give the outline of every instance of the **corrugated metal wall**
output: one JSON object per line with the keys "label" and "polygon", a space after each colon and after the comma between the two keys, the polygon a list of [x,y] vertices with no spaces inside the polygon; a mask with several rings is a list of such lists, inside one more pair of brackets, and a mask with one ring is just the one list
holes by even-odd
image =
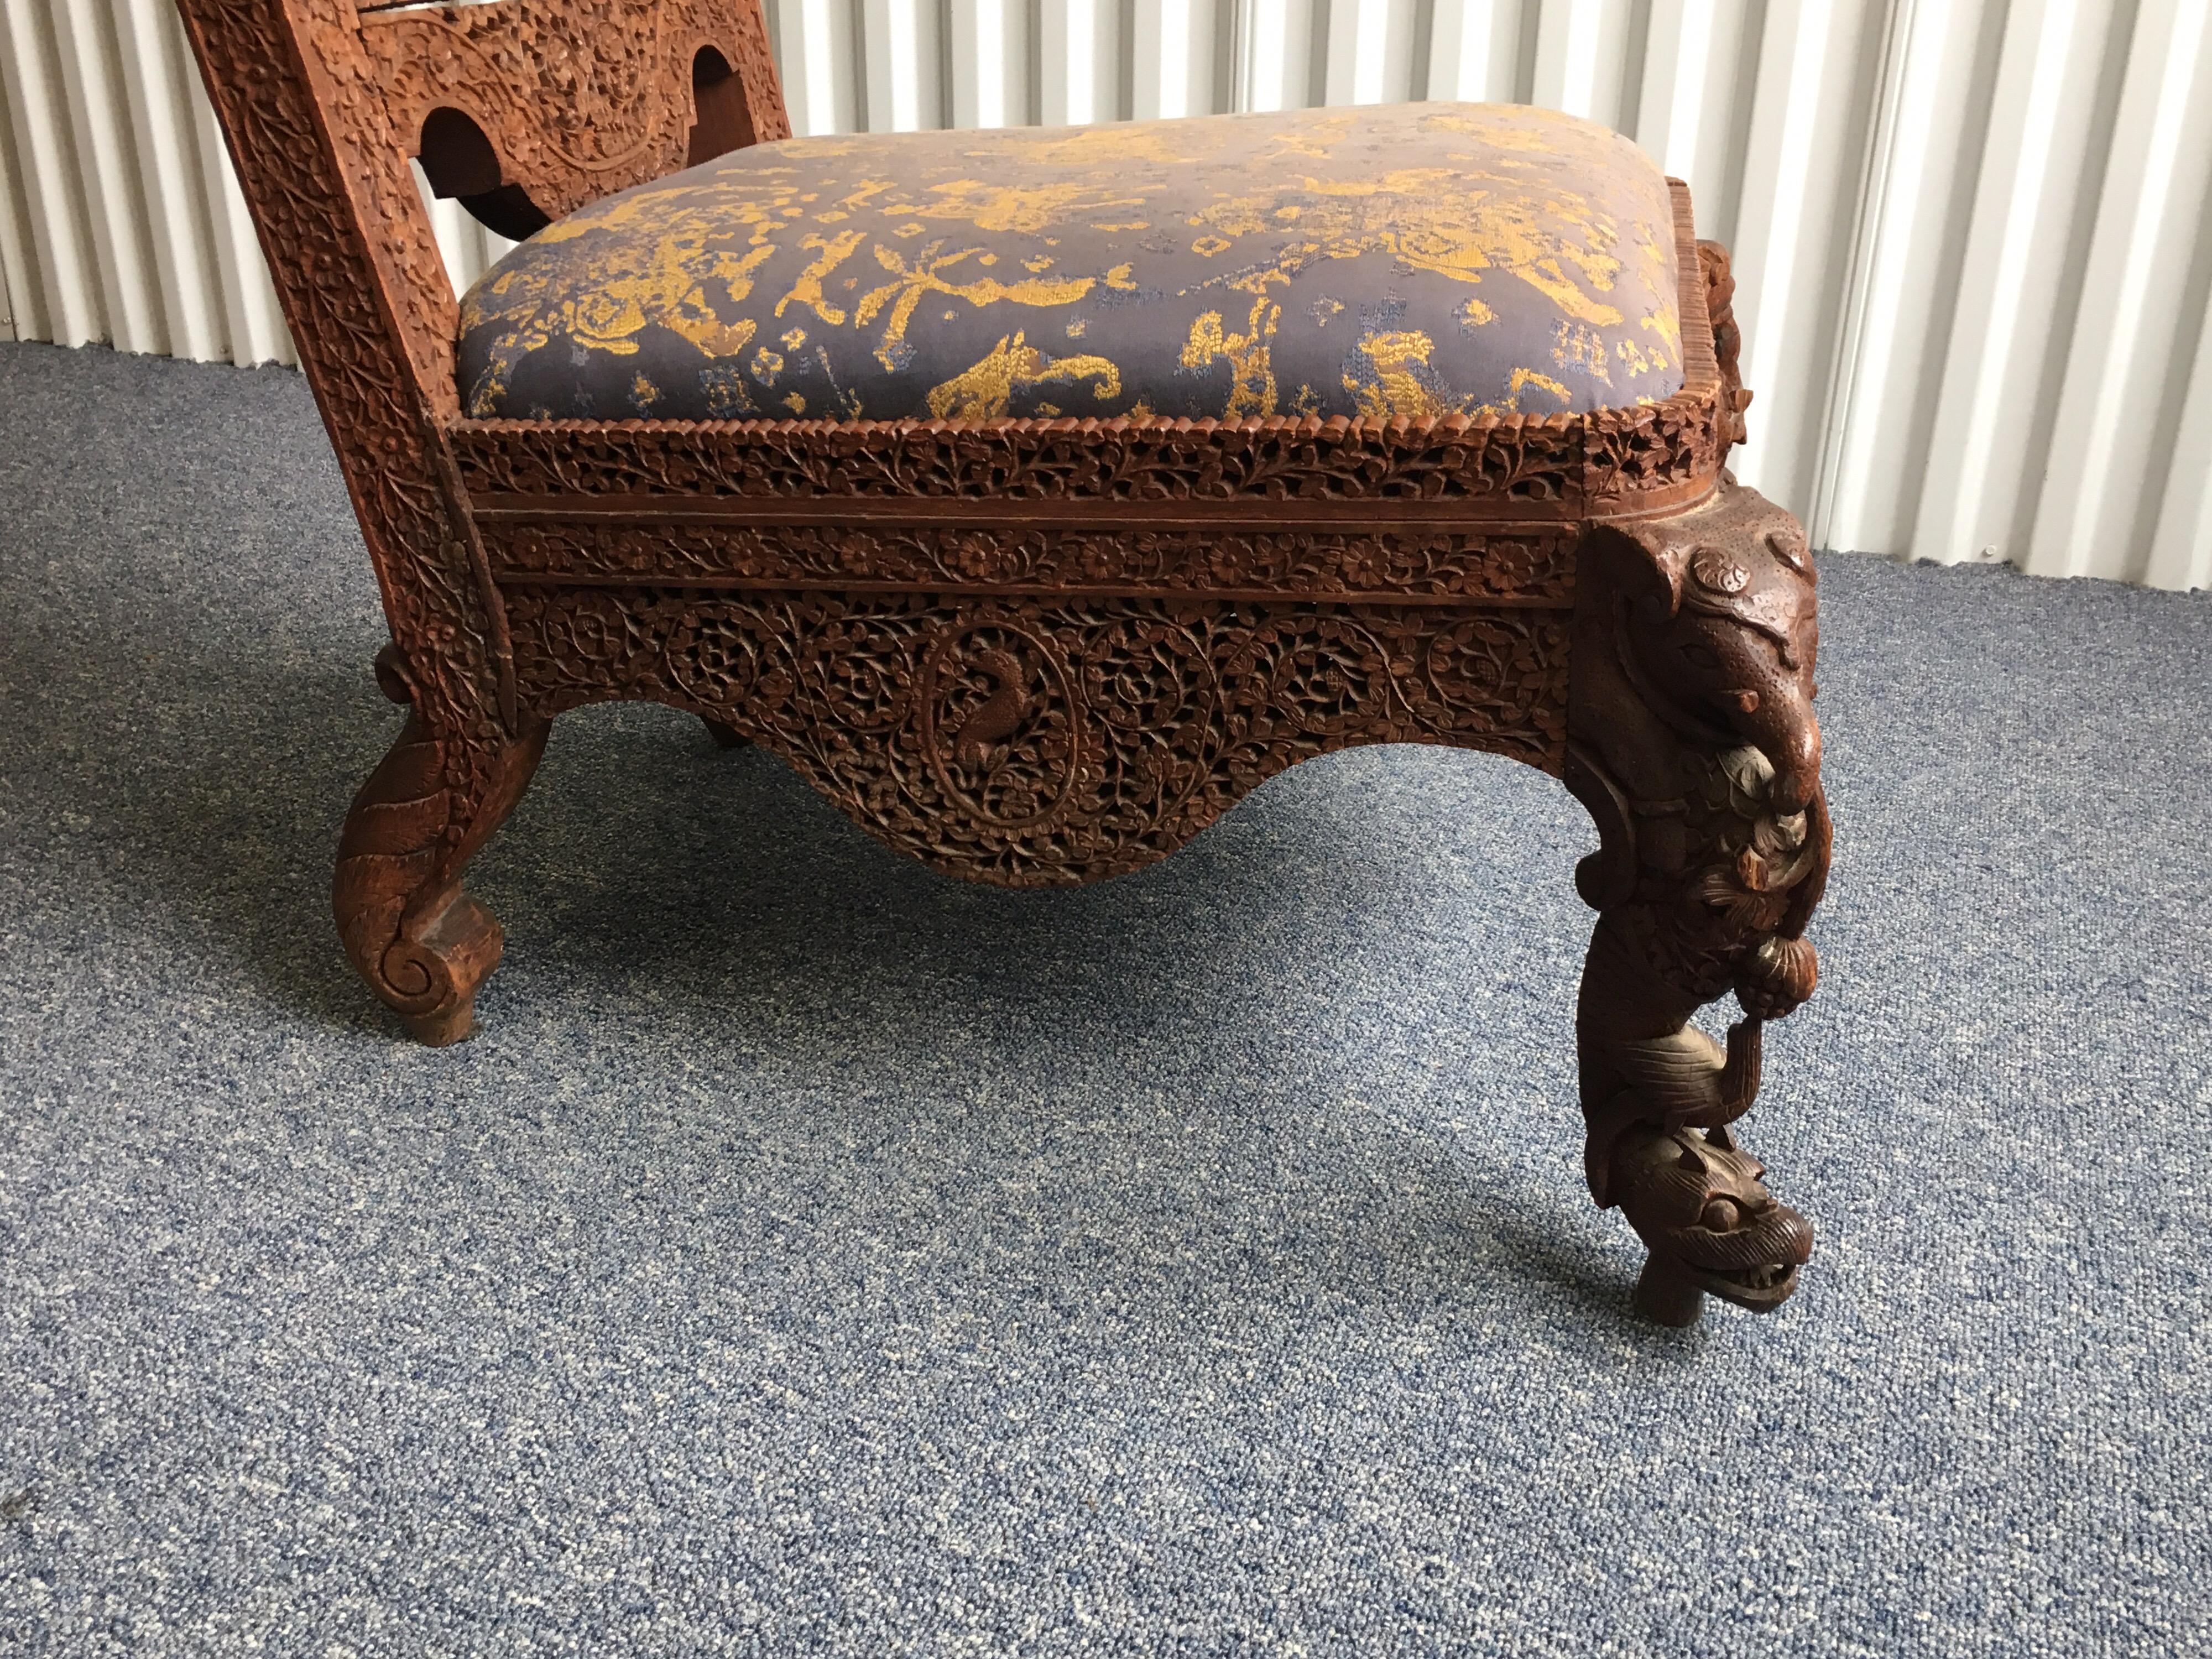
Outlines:
{"label": "corrugated metal wall", "polygon": [[[770,23],[799,132],[1097,120],[1425,97],[1531,100],[1610,122],[1693,185],[1703,230],[1735,248],[1748,380],[1759,393],[1740,475],[1806,516],[1820,544],[1945,560],[2006,559],[2041,574],[2089,574],[2183,587],[2212,586],[2212,0],[769,0]],[[20,336],[246,362],[290,356],[281,319],[168,0],[0,0],[1,312]],[[468,279],[505,246],[442,203],[434,216],[456,280]]]}

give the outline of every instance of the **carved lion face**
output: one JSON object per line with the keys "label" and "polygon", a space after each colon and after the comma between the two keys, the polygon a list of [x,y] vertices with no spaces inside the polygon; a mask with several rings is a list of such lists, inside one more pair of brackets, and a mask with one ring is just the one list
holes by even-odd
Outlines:
{"label": "carved lion face", "polygon": [[1704,1134],[1688,1128],[1664,1132],[1648,1128],[1632,1131],[1615,1145],[1611,1188],[1626,1217],[1653,1253],[1672,1259],[1703,1290],[1753,1311],[1769,1311],[1790,1296],[1812,1247],[1811,1226],[1800,1213],[1773,1199],[1763,1184],[1764,1165],[1736,1146],[1723,1128]]}

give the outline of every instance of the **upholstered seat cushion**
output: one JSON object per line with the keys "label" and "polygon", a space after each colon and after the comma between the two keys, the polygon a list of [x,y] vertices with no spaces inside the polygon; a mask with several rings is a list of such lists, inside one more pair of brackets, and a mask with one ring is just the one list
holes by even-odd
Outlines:
{"label": "upholstered seat cushion", "polygon": [[459,370],[465,409],[474,416],[694,419],[1331,415],[1357,417],[1574,410],[1655,401],[1680,389],[1682,375],[1673,217],[1666,181],[1643,151],[1603,127],[1547,111],[1510,106],[1413,104],[1102,125],[797,139],[748,149],[586,206],[513,249],[464,296]]}

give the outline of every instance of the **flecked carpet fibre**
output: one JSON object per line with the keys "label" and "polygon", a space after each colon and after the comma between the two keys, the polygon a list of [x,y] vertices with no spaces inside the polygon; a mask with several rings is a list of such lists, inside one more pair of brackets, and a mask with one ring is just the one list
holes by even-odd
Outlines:
{"label": "flecked carpet fibre", "polygon": [[564,717],[533,791],[474,873],[509,937],[476,1041],[442,1053],[410,1045],[342,961],[325,907],[339,817],[398,724],[368,672],[383,632],[366,558],[300,379],[25,345],[0,359],[0,1654],[306,1656],[826,1654],[2190,1655],[2212,1645],[2206,1238],[2212,1227],[2212,599],[1832,555],[1823,564],[1823,710],[1838,842],[1817,999],[1770,1035],[1767,1088],[1745,1134],[1820,1233],[1802,1293],[1769,1320],[1717,1307],[1685,1334],[1633,1317],[1634,1238],[1581,1189],[1569,1020],[1588,920],[1569,879],[1593,832],[1554,782],[1492,757],[1410,747],[1349,753],[1274,780],[1183,853],[1139,875],[1076,892],[1008,894],[943,880],[870,842],[765,752],[720,753],[694,720],[642,707]]}

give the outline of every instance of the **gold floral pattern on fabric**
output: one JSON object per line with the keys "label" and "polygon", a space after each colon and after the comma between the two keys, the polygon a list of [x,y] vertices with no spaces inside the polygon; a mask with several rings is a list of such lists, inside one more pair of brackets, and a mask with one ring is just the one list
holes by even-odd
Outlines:
{"label": "gold floral pattern on fabric", "polygon": [[1410,104],[1100,125],[797,139],[750,148],[592,204],[549,227],[493,265],[462,300],[459,374],[464,406],[476,417],[710,419],[1339,415],[1377,420],[1478,412],[1547,414],[1656,402],[1683,383],[1672,210],[1665,180],[1646,155],[1606,127],[1520,106]]}

